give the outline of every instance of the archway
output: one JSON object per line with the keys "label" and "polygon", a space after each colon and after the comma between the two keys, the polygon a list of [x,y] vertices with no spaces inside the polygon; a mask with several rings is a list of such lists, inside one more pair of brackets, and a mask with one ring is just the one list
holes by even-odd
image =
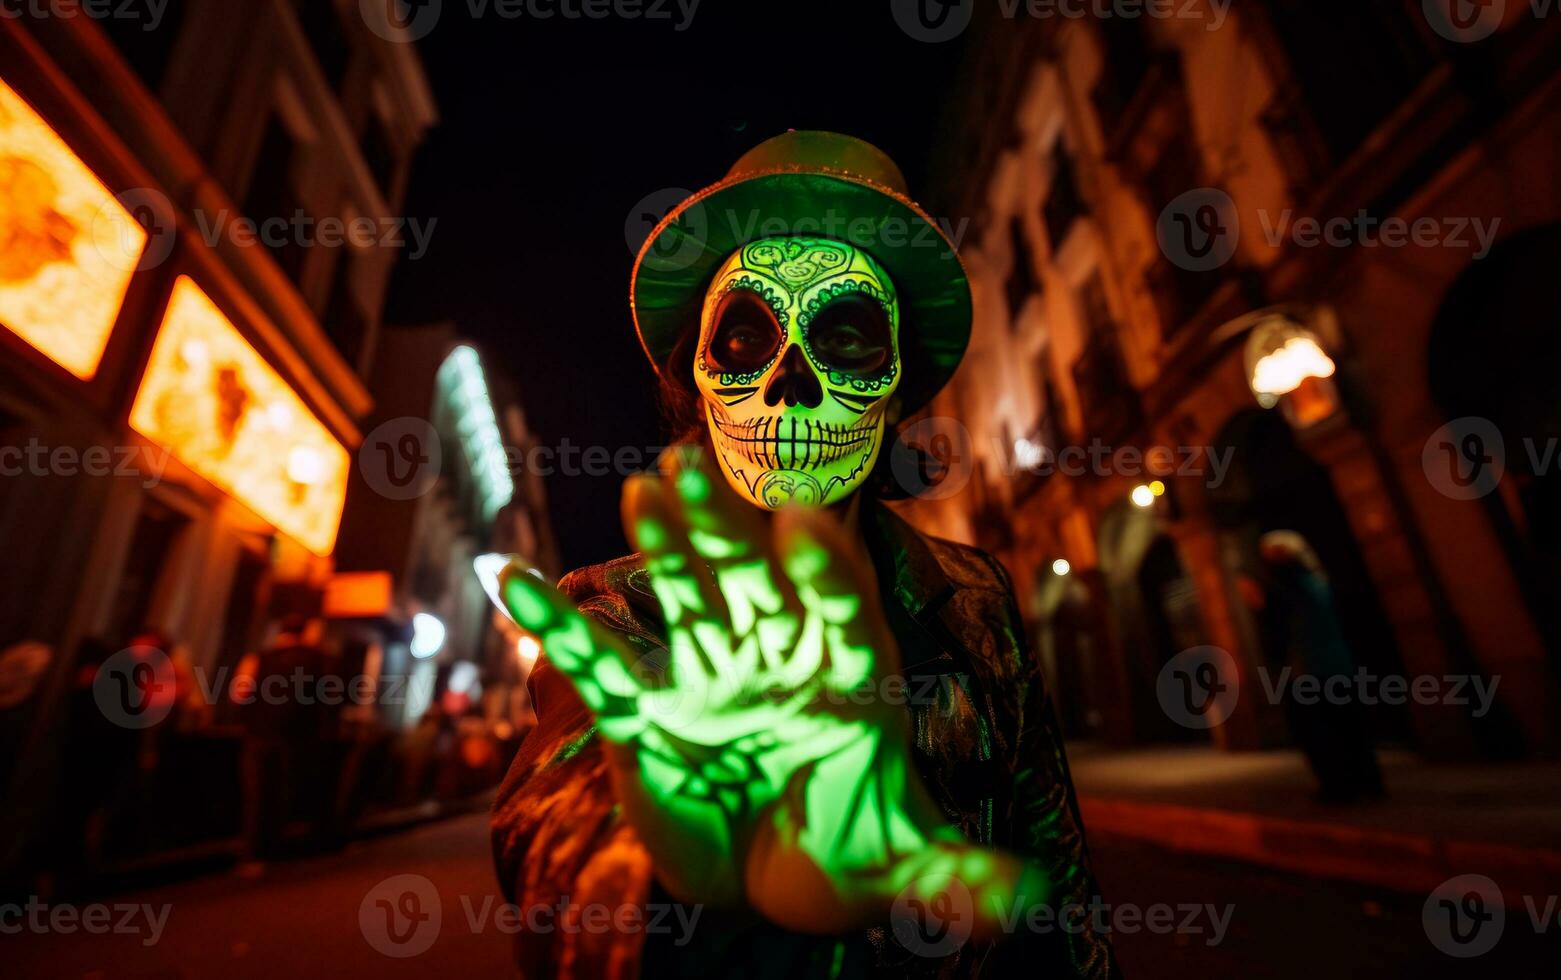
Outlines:
{"label": "archway", "polygon": [[1207,643],[1194,583],[1181,561],[1175,544],[1152,511],[1124,500],[1104,514],[1099,529],[1100,568],[1128,689],[1126,693],[1133,720],[1134,740],[1138,742],[1205,740],[1209,732],[1189,729],[1175,723],[1159,706],[1155,688],[1160,671],[1178,652]]}
{"label": "archway", "polygon": [[[1256,579],[1258,542],[1268,531],[1289,530],[1299,533],[1314,550],[1329,580],[1341,626],[1355,663],[1377,677],[1404,674],[1394,632],[1384,612],[1348,518],[1335,493],[1328,471],[1299,448],[1290,426],[1280,413],[1253,408],[1234,415],[1213,440],[1218,451],[1231,450],[1231,464],[1226,480],[1208,490],[1209,509],[1217,526],[1235,539],[1242,566],[1235,573]],[[1401,742],[1409,738],[1409,720],[1404,708],[1378,704],[1371,709],[1377,737]],[[1265,649],[1262,657],[1268,669],[1279,669],[1283,658],[1277,651]]]}
{"label": "archway", "polygon": [[1557,399],[1557,366],[1561,364],[1561,332],[1555,328],[1555,286],[1551,277],[1561,261],[1561,225],[1552,224],[1513,235],[1482,261],[1471,264],[1448,292],[1430,332],[1427,366],[1431,395],[1447,421],[1473,417],[1488,420],[1503,436],[1505,475],[1498,490],[1480,500],[1517,579],[1526,606],[1542,636],[1553,667],[1561,664],[1561,476],[1561,399]]}

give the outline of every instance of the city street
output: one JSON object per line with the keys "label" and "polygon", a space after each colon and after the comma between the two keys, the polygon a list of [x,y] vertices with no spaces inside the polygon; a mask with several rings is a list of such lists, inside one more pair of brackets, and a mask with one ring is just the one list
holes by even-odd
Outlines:
{"label": "city street", "polygon": [[[500,901],[490,867],[485,814],[474,814],[355,844],[343,853],[271,866],[254,879],[229,871],[156,889],[107,898],[110,925],[127,919],[135,934],[24,933],[4,938],[8,975],[42,978],[243,978],[511,976],[506,934],[493,924]],[[1555,977],[1561,960],[1554,924],[1548,937],[1536,936],[1525,908],[1509,910],[1503,936],[1492,951],[1473,960],[1456,960],[1433,948],[1422,926],[1422,898],[1165,852],[1142,844],[1098,837],[1094,843],[1099,876],[1118,923],[1117,947],[1128,978],[1230,978],[1415,977]],[[385,879],[405,874],[427,876],[439,891],[440,927],[428,951],[403,959],[380,954],[366,938],[358,916],[367,905],[369,932],[381,912],[372,907],[382,893],[397,902],[407,890]],[[1156,904],[1176,910],[1160,918],[1196,931],[1158,935],[1128,928],[1151,916]],[[149,926],[166,904],[169,912],[156,942]],[[1227,927],[1213,944],[1217,921]]]}

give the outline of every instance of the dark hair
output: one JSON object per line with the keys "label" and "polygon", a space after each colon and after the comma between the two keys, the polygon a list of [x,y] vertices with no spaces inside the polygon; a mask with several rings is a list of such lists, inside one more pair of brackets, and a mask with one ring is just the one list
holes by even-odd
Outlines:
{"label": "dark hair", "polygon": [[699,334],[697,329],[684,330],[679,341],[660,368],[657,399],[664,431],[669,445],[678,445],[708,442],[708,432],[703,413],[701,396],[693,383],[693,362]]}

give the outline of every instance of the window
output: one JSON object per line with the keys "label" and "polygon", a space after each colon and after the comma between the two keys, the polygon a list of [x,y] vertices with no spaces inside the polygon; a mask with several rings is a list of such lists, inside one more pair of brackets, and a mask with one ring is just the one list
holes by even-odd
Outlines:
{"label": "window", "polygon": [[331,90],[339,91],[347,75],[351,60],[352,49],[344,28],[335,0],[299,0],[297,10],[302,29]]}
{"label": "window", "polygon": [[1148,74],[1153,56],[1141,23],[1138,19],[1123,17],[1098,18],[1104,62],[1101,75],[1091,96],[1108,138],[1119,126],[1129,106]]}
{"label": "window", "polygon": [[1344,161],[1391,112],[1404,101],[1434,65],[1433,52],[1420,38],[1401,3],[1363,3],[1351,5],[1348,15],[1342,15],[1336,7],[1313,0],[1280,0],[1268,5],[1275,32],[1288,57],[1289,68],[1335,165]]}
{"label": "window", "polygon": [[[1228,276],[1224,268],[1205,271],[1189,271],[1162,256],[1149,272],[1150,285],[1160,316],[1163,334],[1169,336],[1187,322]],[[1186,134],[1171,138],[1162,151],[1160,158],[1143,178],[1144,192],[1152,215],[1158,217],[1174,199],[1203,185],[1196,147]]]}
{"label": "window", "polygon": [[1006,297],[1011,329],[1017,329],[1021,310],[1030,297],[1040,290],[1034,272],[1033,257],[1026,241],[1022,219],[1015,215],[1010,224],[1012,267],[1006,282]]}
{"label": "window", "polygon": [[152,499],[146,499],[138,518],[104,634],[113,642],[121,642],[148,626],[147,620],[163,568],[180,533],[188,525],[185,517]]}
{"label": "window", "polygon": [[370,111],[361,147],[365,159],[378,187],[388,199],[393,192],[399,162],[394,141],[384,120],[378,112]]}
{"label": "window", "polygon": [[187,12],[187,0],[168,0],[160,20],[152,20],[151,7],[136,4],[132,9],[141,12],[140,16],[107,16],[95,18],[134,72],[151,91],[157,92],[166,73]]}
{"label": "window", "polygon": [[[268,221],[280,219],[290,222],[302,207],[293,185],[293,173],[299,146],[279,114],[273,113],[265,129],[250,180],[249,190],[244,203],[244,213],[263,228]],[[298,235],[290,233],[277,235],[273,229],[266,242],[286,273],[296,282],[300,280],[306,254]]]}
{"label": "window", "polygon": [[356,297],[353,285],[360,261],[354,253],[348,251],[343,254],[326,308],[323,325],[333,344],[354,369],[358,369],[369,326],[368,318],[363,312]]}
{"label": "window", "polygon": [[1079,194],[1071,158],[1059,140],[1053,153],[1052,177],[1043,208],[1043,218],[1053,250],[1060,249],[1073,225],[1085,213],[1085,206]]}

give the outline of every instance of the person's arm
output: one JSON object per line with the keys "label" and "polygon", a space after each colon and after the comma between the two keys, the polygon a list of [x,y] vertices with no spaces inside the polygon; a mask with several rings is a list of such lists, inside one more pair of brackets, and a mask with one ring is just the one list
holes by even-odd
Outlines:
{"label": "person's arm", "polygon": [[[523,926],[515,937],[515,953],[523,976],[637,977],[643,931],[614,929],[598,934],[549,927],[565,900],[577,910],[594,903],[613,910],[644,905],[650,888],[651,861],[631,827],[622,819],[591,715],[568,680],[544,655],[536,664],[527,685],[538,722],[522,744],[498,793],[492,816],[493,847],[505,899],[519,906]],[[612,625],[605,599],[582,608],[605,625]],[[529,913],[542,928],[534,931],[524,919]]]}

